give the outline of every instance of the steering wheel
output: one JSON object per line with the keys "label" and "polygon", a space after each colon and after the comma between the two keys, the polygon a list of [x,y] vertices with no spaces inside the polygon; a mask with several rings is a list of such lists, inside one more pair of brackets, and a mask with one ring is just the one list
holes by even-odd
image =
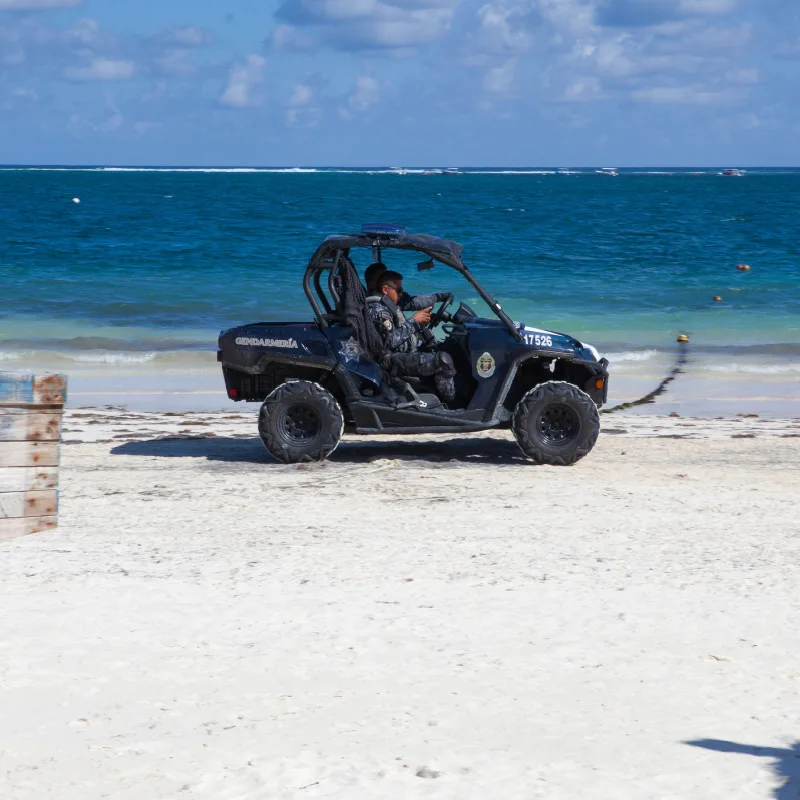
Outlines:
{"label": "steering wheel", "polygon": [[453,294],[449,292],[445,299],[441,303],[437,310],[433,312],[429,321],[426,326],[427,330],[432,330],[444,321],[450,318],[446,311],[447,307],[453,302]]}

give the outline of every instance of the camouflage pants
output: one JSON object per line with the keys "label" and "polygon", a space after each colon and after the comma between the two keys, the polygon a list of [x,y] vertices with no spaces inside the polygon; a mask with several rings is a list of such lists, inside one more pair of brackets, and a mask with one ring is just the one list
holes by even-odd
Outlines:
{"label": "camouflage pants", "polygon": [[440,397],[445,402],[452,401],[455,395],[454,377],[456,372],[451,356],[447,353],[439,352],[414,352],[410,353],[396,353],[391,355],[392,372],[399,376],[418,377],[433,377]]}

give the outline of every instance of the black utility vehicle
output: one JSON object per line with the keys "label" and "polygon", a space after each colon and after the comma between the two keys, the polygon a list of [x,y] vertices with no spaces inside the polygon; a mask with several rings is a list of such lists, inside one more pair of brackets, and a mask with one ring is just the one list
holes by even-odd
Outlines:
{"label": "black utility vehicle", "polygon": [[[232,400],[262,402],[258,432],[270,453],[282,462],[321,461],[334,451],[344,431],[362,434],[456,433],[510,427],[522,451],[538,464],[570,465],[591,451],[599,431],[598,408],[607,400],[608,362],[593,348],[567,335],[514,323],[463,264],[460,244],[429,235],[409,234],[398,225],[364,225],[359,233],[329,236],[314,254],[305,271],[303,287],[316,319],[312,322],[260,322],[234,328],[220,333],[218,359],[221,363],[228,395]],[[417,266],[426,271],[439,262],[461,273],[497,317],[481,318],[464,302],[451,314],[452,296],[433,310],[424,347],[449,352],[457,369],[455,399],[443,405],[431,379],[408,378],[388,372],[366,329],[365,293],[350,257],[353,248],[372,248],[374,259],[387,249],[417,250],[428,258]],[[445,338],[436,340],[431,331],[441,325]]]}

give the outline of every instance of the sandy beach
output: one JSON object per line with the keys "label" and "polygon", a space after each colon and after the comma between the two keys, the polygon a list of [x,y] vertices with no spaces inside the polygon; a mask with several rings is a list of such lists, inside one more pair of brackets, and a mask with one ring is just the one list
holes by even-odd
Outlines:
{"label": "sandy beach", "polygon": [[596,449],[573,469],[536,467],[524,461],[508,433],[447,437],[347,438],[329,463],[304,468],[273,463],[255,437],[253,406],[238,412],[162,414],[80,408],[66,413],[59,529],[2,543],[0,795],[7,800],[51,798],[424,798],[792,798],[800,796],[800,703],[799,562],[800,419],[720,418],[608,415]]}

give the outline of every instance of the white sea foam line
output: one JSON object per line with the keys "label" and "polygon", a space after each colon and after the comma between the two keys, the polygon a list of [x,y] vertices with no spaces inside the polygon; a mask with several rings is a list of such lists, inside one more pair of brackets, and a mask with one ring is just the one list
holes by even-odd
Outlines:
{"label": "white sea foam line", "polygon": [[165,172],[188,173],[302,173],[329,172],[337,172],[340,170],[320,170],[313,168],[207,168],[150,168],[128,167],[89,167],[77,168],[55,167],[22,167],[20,168],[9,168],[1,171],[34,171],[57,172]]}
{"label": "white sea foam line", "polygon": [[219,395],[224,398],[224,391],[216,390],[152,390],[110,391],[70,391],[69,395],[71,399],[77,396],[96,396],[123,397],[133,395],[173,395],[177,396],[186,395],[204,395],[208,394]]}
{"label": "white sea foam line", "polygon": [[762,365],[742,364],[733,362],[721,365],[701,365],[701,368],[713,372],[722,372],[727,373],[734,372],[752,374],[777,374],[800,373],[800,363],[785,365],[787,364],[766,364]]}
{"label": "white sea foam line", "polygon": [[78,353],[69,353],[57,352],[56,356],[72,361],[83,363],[132,364],[145,363],[153,360],[159,355],[155,352],[144,353],[122,352],[88,353],[90,352]]}
{"label": "white sea foam line", "polygon": [[[357,170],[351,169],[297,168],[225,168],[169,167],[162,168],[144,167],[16,167],[0,170],[5,172],[20,171],[68,172],[133,172],[154,173],[158,172],[171,173],[231,173],[311,174],[315,173],[338,174],[401,174],[398,169],[365,169]],[[461,171],[459,175],[556,175],[556,170],[482,170],[480,171]],[[427,176],[443,174],[430,172],[430,168],[404,168],[406,174]],[[589,174],[575,171],[569,174]]]}
{"label": "white sea foam line", "polygon": [[612,352],[603,354],[612,364],[615,362],[623,362],[627,361],[638,362],[646,361],[658,355],[658,350],[646,350],[644,351],[624,351],[616,353]]}

